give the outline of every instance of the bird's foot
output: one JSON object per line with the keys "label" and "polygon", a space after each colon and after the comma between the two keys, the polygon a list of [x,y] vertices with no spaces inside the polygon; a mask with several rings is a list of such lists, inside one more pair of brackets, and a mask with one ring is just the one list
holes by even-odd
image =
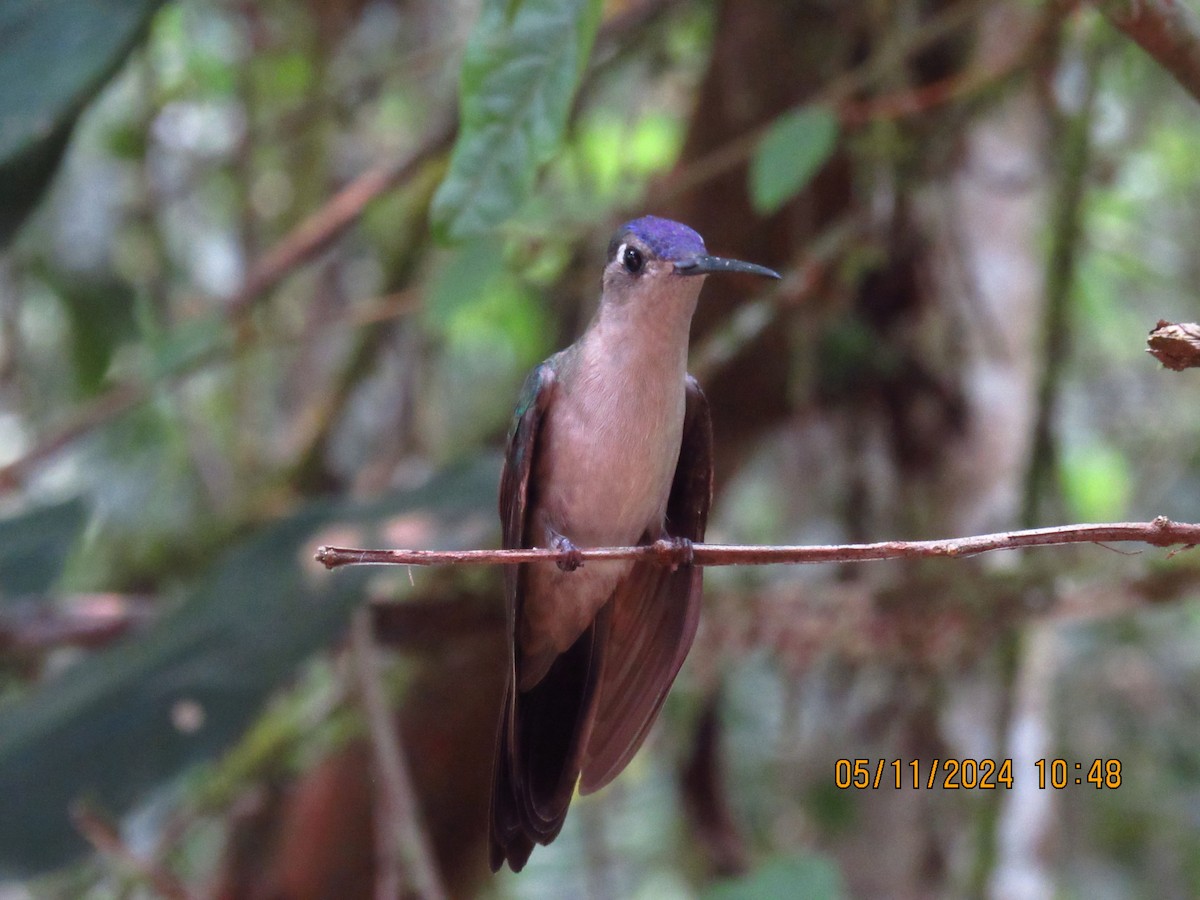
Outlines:
{"label": "bird's foot", "polygon": [[682,567],[692,566],[694,559],[694,550],[693,543],[690,539],[682,537],[664,537],[655,541],[653,545],[656,554],[661,558],[670,562],[671,571],[676,571]]}
{"label": "bird's foot", "polygon": [[568,555],[556,561],[557,566],[564,572],[572,572],[579,568],[583,565],[582,552],[570,539],[563,535],[557,534],[550,539],[550,549],[564,553]]}

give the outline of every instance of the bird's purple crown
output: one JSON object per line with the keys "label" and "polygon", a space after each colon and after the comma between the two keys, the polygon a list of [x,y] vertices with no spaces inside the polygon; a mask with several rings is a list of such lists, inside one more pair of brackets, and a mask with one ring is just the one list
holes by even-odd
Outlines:
{"label": "bird's purple crown", "polygon": [[690,227],[672,220],[648,215],[628,222],[618,230],[618,236],[631,233],[643,241],[660,259],[677,260],[707,253],[704,242],[700,235]]}

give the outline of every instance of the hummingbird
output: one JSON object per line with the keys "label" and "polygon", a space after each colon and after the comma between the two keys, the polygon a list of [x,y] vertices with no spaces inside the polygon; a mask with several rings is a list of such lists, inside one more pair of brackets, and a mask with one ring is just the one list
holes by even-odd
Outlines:
{"label": "hummingbird", "polygon": [[493,769],[489,840],[491,869],[497,872],[506,860],[514,872],[523,869],[535,844],[549,844],[561,831],[577,783],[582,794],[597,791],[618,776],[643,743],[694,640],[702,592],[702,568],[687,563],[671,569],[649,561],[594,561],[581,565],[580,548],[670,542],[685,551],[704,537],[713,484],[711,417],[703,392],[686,370],[690,325],[705,275],[740,272],[779,279],[779,274],[763,266],[709,255],[700,234],[682,223],[647,215],[620,226],[609,243],[598,310],[580,339],[533,369],[522,388],[509,436],[498,498],[504,548],[548,547],[565,553],[563,560],[505,567],[509,663]]}

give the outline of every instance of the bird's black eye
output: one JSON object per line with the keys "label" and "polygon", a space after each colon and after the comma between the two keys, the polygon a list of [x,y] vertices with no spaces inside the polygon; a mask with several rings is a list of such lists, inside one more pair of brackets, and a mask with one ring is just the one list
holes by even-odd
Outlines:
{"label": "bird's black eye", "polygon": [[626,246],[622,255],[622,262],[626,270],[632,274],[637,274],[643,269],[644,261],[642,253],[634,247]]}

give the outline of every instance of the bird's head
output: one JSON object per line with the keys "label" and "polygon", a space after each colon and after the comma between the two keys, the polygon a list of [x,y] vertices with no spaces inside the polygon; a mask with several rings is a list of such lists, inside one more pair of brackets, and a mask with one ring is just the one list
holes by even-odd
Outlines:
{"label": "bird's head", "polygon": [[654,216],[645,216],[626,223],[617,230],[609,244],[607,261],[603,278],[605,300],[630,301],[675,295],[695,297],[700,283],[691,281],[693,277],[721,273],[740,272],[778,279],[779,273],[760,265],[709,255],[702,238],[697,232],[682,223]]}

